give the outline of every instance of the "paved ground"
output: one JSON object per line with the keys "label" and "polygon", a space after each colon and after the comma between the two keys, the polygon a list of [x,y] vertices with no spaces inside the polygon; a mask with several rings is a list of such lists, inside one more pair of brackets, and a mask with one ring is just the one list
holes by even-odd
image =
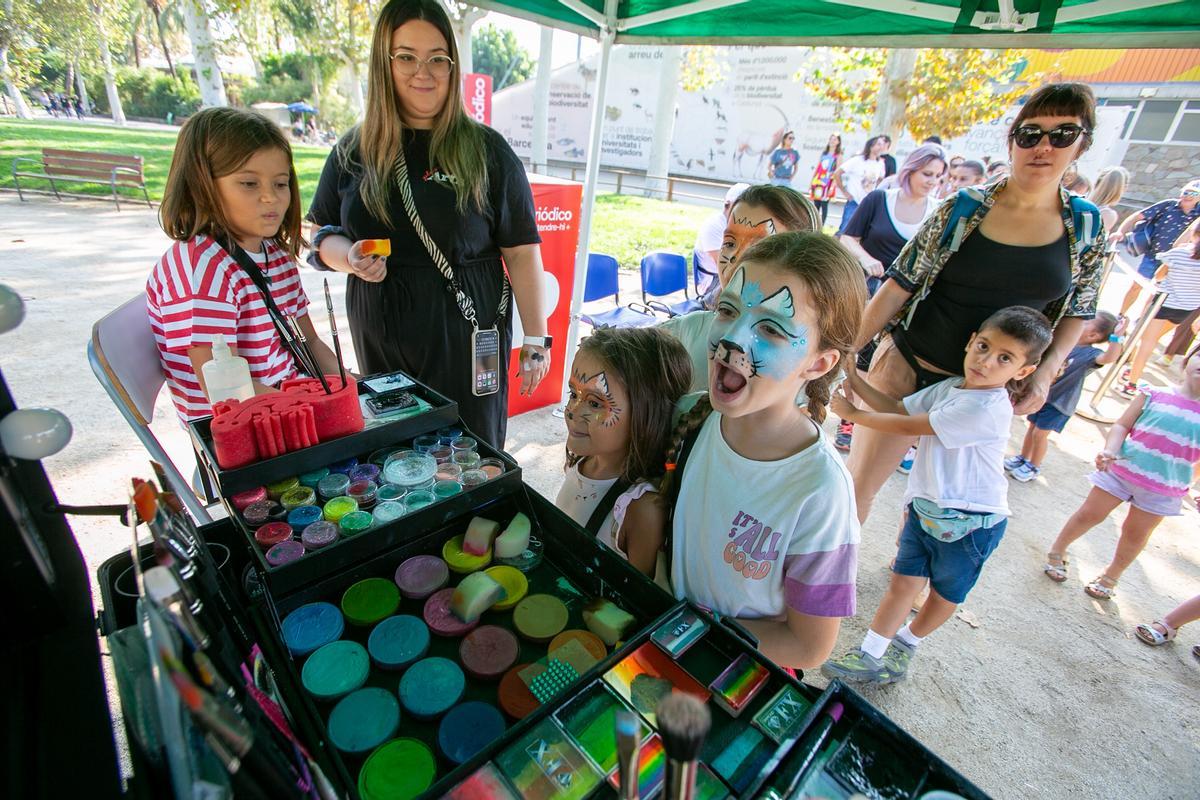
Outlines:
{"label": "paved ground", "polygon": [[[990,563],[963,613],[925,643],[908,683],[868,693],[871,700],[988,792],[1002,798],[1116,797],[1195,798],[1200,737],[1200,668],[1187,651],[1200,640],[1200,624],[1184,631],[1177,645],[1152,651],[1132,638],[1131,625],[1154,618],[1200,590],[1200,551],[1196,544],[1197,513],[1190,503],[1181,518],[1167,520],[1121,584],[1119,599],[1104,605],[1085,596],[1080,585],[1104,566],[1116,540],[1117,521],[1106,522],[1074,548],[1071,580],[1059,587],[1040,575],[1041,553],[1085,494],[1088,463],[1101,444],[1103,429],[1077,417],[1052,447],[1043,480],[1012,487],[1011,500],[1016,513],[1003,546]],[[2,368],[21,406],[54,406],[69,415],[76,429],[71,445],[45,462],[61,499],[74,503],[118,502],[125,499],[129,476],[149,474],[144,453],[91,374],[84,351],[93,321],[142,290],[148,270],[167,244],[151,212],[88,201],[20,203],[14,194],[0,192],[0,280],[23,294],[29,308],[24,326],[2,338]],[[864,530],[859,579],[859,616],[844,623],[838,651],[857,644],[885,586],[904,479],[897,475],[886,485]],[[553,497],[562,466],[562,423],[547,409],[512,419],[508,445],[534,488]],[[126,545],[124,532],[107,522],[82,517],[72,523],[92,569]],[[187,442],[164,395],[154,427],[182,465],[188,456]],[[306,289],[316,296],[321,277],[305,270]],[[1110,308],[1125,287],[1116,279],[1106,295]],[[342,280],[334,279],[337,307],[343,309]],[[1022,428],[1014,422],[1013,444],[1018,445]],[[1149,378],[1162,382],[1162,370],[1152,370]]]}

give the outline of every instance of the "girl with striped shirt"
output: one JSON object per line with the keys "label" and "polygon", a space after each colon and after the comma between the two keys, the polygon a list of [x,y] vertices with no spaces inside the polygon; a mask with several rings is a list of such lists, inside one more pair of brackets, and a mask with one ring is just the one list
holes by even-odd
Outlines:
{"label": "girl with striped shirt", "polygon": [[298,185],[289,143],[277,126],[259,114],[230,108],[209,108],[190,117],[180,131],[160,210],[160,224],[174,242],[157,263],[147,283],[147,307],[166,382],[180,419],[184,424],[212,414],[200,367],[212,358],[212,344],[221,335],[237,354],[247,360],[257,394],[273,390],[298,372],[269,312],[265,289],[281,315],[295,318],[322,372],[338,374],[337,359],[316,335],[295,261],[302,243]]}
{"label": "girl with striped shirt", "polygon": [[1065,525],[1047,555],[1044,571],[1055,582],[1066,581],[1066,552],[1069,545],[1105,519],[1124,501],[1130,504],[1113,559],[1101,575],[1085,586],[1086,593],[1102,601],[1113,598],[1120,575],[1133,563],[1164,516],[1177,516],[1200,463],[1200,355],[1195,347],[1184,362],[1182,383],[1173,390],[1151,390],[1139,395],[1110,430],[1104,450],[1096,457],[1096,471],[1089,477],[1094,486],[1085,501]]}

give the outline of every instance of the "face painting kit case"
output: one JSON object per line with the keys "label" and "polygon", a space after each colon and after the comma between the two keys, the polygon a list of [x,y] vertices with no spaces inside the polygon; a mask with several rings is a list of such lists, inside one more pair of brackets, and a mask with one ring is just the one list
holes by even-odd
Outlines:
{"label": "face painting kit case", "polygon": [[[616,726],[633,720],[638,747],[625,771],[640,798],[667,797],[668,777],[681,773],[667,757],[670,733],[659,718],[660,700],[681,693],[702,701],[712,721],[689,774],[697,797],[987,797],[862,698],[835,680],[824,692],[795,679],[759,654],[745,631],[686,602],[677,602],[522,482],[511,457],[476,442],[460,442],[455,460],[440,461],[444,439],[473,439],[458,421],[456,405],[415,381],[405,387],[423,405],[363,431],[232,469],[220,468],[207,420],[194,424],[192,435],[229,516],[198,529],[194,606],[207,642],[192,655],[185,636],[175,656],[206,678],[205,663],[226,679],[209,684],[215,716],[254,732],[253,745],[236,752],[187,715],[155,712],[174,698],[157,676],[151,641],[158,632],[129,595],[136,570],[128,552],[111,559],[98,570],[103,610],[98,618],[112,654],[132,775],[122,781],[108,725],[80,723],[71,733],[106,775],[87,779],[90,796],[170,797],[193,793],[203,786],[209,797],[487,798],[618,798],[624,757]],[[358,481],[387,474],[416,479],[409,469],[426,455],[457,478],[487,462],[486,479],[419,500],[396,516],[341,528],[352,512],[372,516],[382,505],[428,491],[423,485],[335,495],[322,504],[319,481],[357,468]],[[60,708],[71,697],[76,714],[110,724],[95,637],[75,661],[87,679],[58,700],[26,698]],[[53,495],[37,462],[25,463],[35,485],[17,487],[41,506]],[[136,550],[144,573],[162,557],[151,543]],[[60,790],[71,772],[46,768],[42,778]],[[61,558],[81,573],[82,560],[72,538]],[[21,522],[66,529],[61,514]],[[284,559],[268,556],[282,542],[300,554]],[[359,509],[326,517],[329,501]],[[180,781],[177,766],[190,749],[188,781]],[[90,593],[79,592],[73,603],[91,614]],[[29,736],[28,747],[50,747],[47,737]],[[56,750],[70,746],[56,725]],[[364,380],[363,399],[381,392]],[[63,796],[61,791],[30,792],[22,796]]]}

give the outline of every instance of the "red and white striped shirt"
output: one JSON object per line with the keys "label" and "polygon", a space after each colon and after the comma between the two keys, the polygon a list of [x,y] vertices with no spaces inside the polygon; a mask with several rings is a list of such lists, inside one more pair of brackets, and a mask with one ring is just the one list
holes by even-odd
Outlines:
{"label": "red and white striped shirt", "polygon": [[[211,407],[200,386],[187,352],[191,347],[210,346],[218,334],[223,334],[230,347],[247,361],[252,379],[273,386],[296,374],[296,367],[274,326],[261,293],[250,277],[218,242],[209,236],[198,236],[189,241],[176,242],[158,261],[147,283],[148,311],[166,381],[181,421],[187,422],[211,415]],[[249,253],[267,277],[275,303],[283,314],[299,318],[307,314],[308,303],[296,265],[284,249],[267,239],[265,253]]]}

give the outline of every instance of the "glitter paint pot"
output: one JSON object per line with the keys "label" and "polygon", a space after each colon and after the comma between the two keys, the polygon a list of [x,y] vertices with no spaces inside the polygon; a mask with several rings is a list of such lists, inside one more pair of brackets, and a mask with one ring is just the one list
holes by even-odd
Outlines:
{"label": "glitter paint pot", "polygon": [[285,521],[287,511],[279,504],[273,501],[268,500],[251,503],[243,512],[243,519],[249,528],[258,528],[270,521]]}
{"label": "glitter paint pot", "polygon": [[432,479],[437,469],[437,462],[430,456],[424,453],[410,452],[396,454],[388,458],[382,472],[382,480],[408,489],[419,486]]}
{"label": "glitter paint pot", "polygon": [[440,480],[435,483],[432,491],[435,497],[439,500],[446,499],[462,492],[464,487],[455,480]]}
{"label": "glitter paint pot", "polygon": [[342,517],[359,509],[358,503],[354,499],[347,496],[335,497],[326,502],[323,509],[323,514],[326,520],[336,523],[340,521]]}
{"label": "glitter paint pot", "polygon": [[361,509],[365,510],[371,508],[376,503],[377,487],[373,481],[367,480],[351,481],[346,494],[355,499]]}
{"label": "glitter paint pot", "polygon": [[459,481],[463,471],[460,465],[452,463],[443,463],[438,466],[435,476],[436,481],[448,480]]}
{"label": "glitter paint pot", "polygon": [[460,481],[465,489],[470,489],[481,485],[487,482],[488,478],[487,474],[481,470],[477,469],[470,469],[463,472],[460,478]]}
{"label": "glitter paint pot", "polygon": [[423,490],[417,490],[409,493],[404,499],[405,507],[409,513],[419,510],[433,504],[438,499],[431,491]]}
{"label": "glitter paint pot", "polygon": [[358,535],[372,528],[374,524],[374,518],[371,512],[358,510],[345,514],[338,522],[340,532],[346,537],[350,537]]}
{"label": "glitter paint pot", "polygon": [[327,477],[330,473],[329,468],[321,468],[300,474],[299,479],[300,485],[316,489],[323,478]]}
{"label": "glitter paint pot", "polygon": [[290,510],[303,506],[307,506],[315,504],[316,500],[316,494],[312,488],[305,486],[298,486],[289,490],[282,495],[279,502],[285,509]]}
{"label": "glitter paint pot", "polygon": [[296,561],[305,555],[305,549],[302,543],[293,539],[288,539],[273,546],[266,552],[265,557],[269,565],[277,567]]}
{"label": "glitter paint pot", "polygon": [[233,495],[229,498],[235,509],[240,512],[244,512],[247,507],[254,503],[267,501],[269,498],[265,487],[257,487]]}
{"label": "glitter paint pot", "polygon": [[317,489],[320,499],[327,500],[344,495],[350,484],[350,480],[348,476],[340,473],[332,473],[319,481]]}
{"label": "glitter paint pot", "polygon": [[373,515],[376,525],[381,526],[390,523],[406,515],[408,510],[402,501],[387,501],[380,502],[369,512]]}
{"label": "glitter paint pot", "polygon": [[376,498],[377,502],[400,501],[407,493],[407,489],[390,483],[379,484],[376,494]]}
{"label": "glitter paint pot", "polygon": [[437,433],[440,442],[445,445],[450,445],[456,439],[463,435],[463,431],[460,427],[452,427],[441,428]]}
{"label": "glitter paint pot", "polygon": [[378,479],[382,470],[382,466],[370,462],[359,464],[350,471],[349,476],[352,482],[362,480],[366,480],[376,482]]}
{"label": "glitter paint pot", "polygon": [[317,550],[330,545],[337,541],[339,537],[339,531],[338,526],[331,522],[324,520],[318,520],[304,529],[301,536],[301,540],[307,550]]}
{"label": "glitter paint pot", "polygon": [[421,453],[428,453],[429,450],[440,445],[440,441],[438,437],[434,435],[425,435],[416,437],[413,441],[413,449]]}
{"label": "glitter paint pot", "polygon": [[358,458],[351,458],[328,466],[331,473],[336,473],[343,474],[348,476],[350,471],[359,464]]}
{"label": "glitter paint pot", "polygon": [[292,538],[294,532],[292,527],[287,522],[267,522],[255,531],[255,539],[260,548],[266,550],[279,543]]}
{"label": "glitter paint pot", "polygon": [[301,533],[308,527],[322,518],[323,511],[320,507],[313,505],[304,505],[290,510],[287,517],[287,524],[291,526],[294,532]]}
{"label": "glitter paint pot", "polygon": [[467,470],[473,469],[480,463],[481,459],[477,452],[468,450],[454,452],[452,459],[452,463],[459,465],[462,469]]}
{"label": "glitter paint pot", "polygon": [[438,446],[431,448],[427,454],[434,458],[440,465],[451,461],[453,454],[453,450],[447,445],[438,444]]}
{"label": "glitter paint pot", "polygon": [[451,441],[450,446],[454,452],[471,451],[473,452],[477,450],[478,444],[474,438],[465,436],[461,436]]}
{"label": "glitter paint pot", "polygon": [[268,483],[266,487],[269,498],[277,501],[287,492],[299,486],[299,481],[298,477],[293,476],[273,483]]}
{"label": "glitter paint pot", "polygon": [[484,472],[488,480],[491,480],[499,477],[505,472],[505,465],[501,460],[493,458],[482,459],[476,467],[480,471]]}

